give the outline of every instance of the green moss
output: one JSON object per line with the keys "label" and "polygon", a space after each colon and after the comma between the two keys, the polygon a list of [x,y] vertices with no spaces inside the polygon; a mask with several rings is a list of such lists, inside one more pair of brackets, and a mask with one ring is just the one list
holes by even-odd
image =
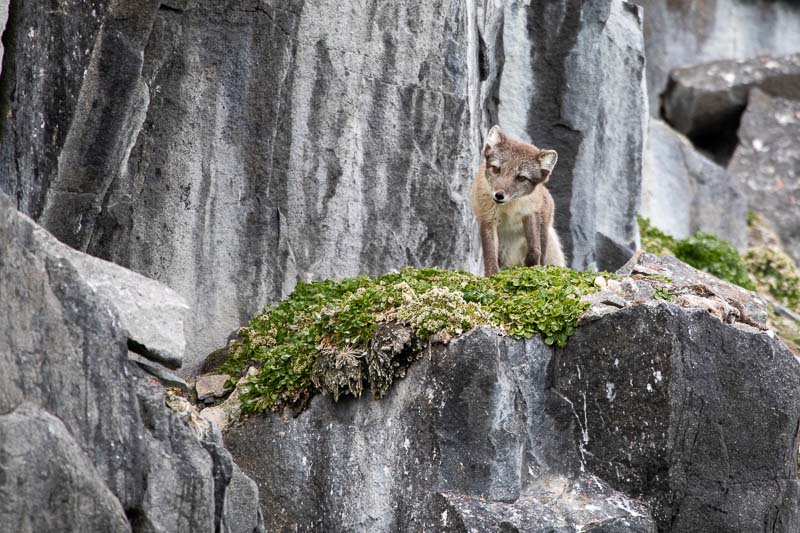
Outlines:
{"label": "green moss", "polygon": [[667,301],[672,301],[673,295],[669,288],[665,286],[656,286],[654,296],[659,299]]}
{"label": "green moss", "polygon": [[506,270],[488,279],[463,272],[434,269],[407,269],[375,278],[359,277],[336,282],[299,283],[291,295],[252,319],[231,344],[230,357],[222,370],[232,376],[239,376],[252,362],[262,366],[261,371],[249,379],[242,392],[243,409],[251,413],[287,406],[301,407],[316,390],[330,391],[337,398],[343,394],[359,395],[371,378],[382,383],[370,384],[376,397],[384,394],[394,375],[405,371],[394,362],[370,355],[370,347],[378,324],[392,321],[405,325],[421,341],[457,335],[478,325],[490,325],[516,337],[529,337],[538,333],[550,344],[564,346],[587,304],[581,301],[582,296],[596,291],[594,272],[575,272],[569,269],[550,266]]}
{"label": "green moss", "polygon": [[650,253],[661,256],[670,255],[674,255],[673,249],[676,243],[676,239],[660,231],[646,218],[639,216],[638,221],[642,245],[642,249]]}
{"label": "green moss", "polygon": [[677,241],[674,249],[675,257],[699,269],[707,272],[721,279],[727,280],[744,288],[754,290],[755,286],[750,278],[743,260],[735,248],[728,242],[706,233],[697,232],[686,239]]}
{"label": "green moss", "polygon": [[743,258],[754,280],[759,292],[768,294],[780,303],[796,311],[800,310],[800,274],[792,258],[778,248],[766,246],[750,248]]}
{"label": "green moss", "polygon": [[697,232],[685,239],[676,239],[665,234],[657,229],[645,218],[639,216],[639,221],[643,250],[658,255],[673,255],[677,258],[694,267],[709,273],[721,279],[729,281],[747,289],[754,290],[755,286],[750,278],[744,261],[733,245],[715,236],[701,232]]}

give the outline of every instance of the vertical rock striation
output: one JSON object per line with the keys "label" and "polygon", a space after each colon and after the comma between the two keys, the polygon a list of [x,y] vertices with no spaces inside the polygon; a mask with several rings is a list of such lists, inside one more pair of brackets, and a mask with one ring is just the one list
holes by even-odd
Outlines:
{"label": "vertical rock striation", "polygon": [[635,245],[645,104],[642,86],[643,57],[640,13],[630,4],[617,0],[511,3],[499,9],[494,2],[350,4],[325,0],[276,3],[251,0],[154,1],[60,0],[53,10],[39,3],[13,2],[4,42],[8,43],[0,86],[0,185],[22,211],[38,219],[64,242],[161,281],[182,294],[193,310],[188,336],[187,372],[259,309],[289,292],[299,280],[382,272],[408,265],[431,265],[478,270],[480,253],[467,195],[485,131],[498,120],[515,135],[558,150],[561,159],[551,182],[559,215],[557,225],[575,268],[616,268],[624,262]]}
{"label": "vertical rock striation", "polygon": [[[100,260],[87,258],[95,272],[84,273],[85,264],[74,259],[77,255],[18,212],[4,194],[0,193],[0,342],[0,473],[0,491],[4,496],[0,506],[0,530],[48,532],[95,531],[252,533],[258,526],[257,494],[234,469],[230,454],[223,448],[220,432],[211,425],[187,423],[165,406],[164,388],[128,358],[128,325],[104,290],[92,287]],[[165,299],[173,298],[171,291],[163,288]],[[120,268],[110,264],[112,276]]]}

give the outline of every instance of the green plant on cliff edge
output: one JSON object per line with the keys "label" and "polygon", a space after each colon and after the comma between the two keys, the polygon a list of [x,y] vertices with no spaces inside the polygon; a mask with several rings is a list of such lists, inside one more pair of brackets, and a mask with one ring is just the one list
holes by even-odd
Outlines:
{"label": "green plant on cliff edge", "polygon": [[690,265],[722,279],[733,283],[750,290],[754,290],[755,286],[748,273],[746,264],[735,248],[728,242],[706,233],[697,232],[685,239],[676,239],[665,234],[657,229],[645,218],[639,216],[639,222],[643,250],[659,255],[672,255]]}
{"label": "green plant on cliff edge", "polygon": [[[242,391],[243,409],[248,412],[258,412],[287,406],[301,407],[318,388],[330,390],[337,396],[341,393],[359,395],[370,373],[366,371],[366,354],[379,321],[393,321],[405,324],[422,342],[459,334],[478,325],[489,325],[518,338],[541,334],[547,344],[564,346],[587,304],[580,298],[599,289],[594,283],[596,272],[575,272],[565,267],[512,268],[488,278],[457,271],[410,268],[373,278],[359,277],[342,280],[299,283],[292,294],[250,320],[248,326],[240,329],[230,348],[231,356],[222,370],[232,376],[239,376],[252,362],[262,366],[260,372],[248,380]],[[314,381],[314,365],[323,353],[320,363],[329,371],[316,373],[327,377]],[[386,391],[384,383],[376,388]],[[331,374],[331,368],[340,374]]]}

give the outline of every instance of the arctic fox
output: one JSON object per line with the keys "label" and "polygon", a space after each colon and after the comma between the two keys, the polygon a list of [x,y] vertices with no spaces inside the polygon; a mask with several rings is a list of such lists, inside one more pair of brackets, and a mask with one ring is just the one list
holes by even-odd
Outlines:
{"label": "arctic fox", "polygon": [[554,203],[550,194],[544,186],[553,170],[557,160],[557,153],[553,150],[539,149],[533,145],[508,138],[497,125],[488,132],[483,152],[484,159],[474,179],[472,187],[472,209],[479,223],[485,273],[489,277],[501,269],[519,265],[565,265],[561,244],[553,226],[554,214]]}

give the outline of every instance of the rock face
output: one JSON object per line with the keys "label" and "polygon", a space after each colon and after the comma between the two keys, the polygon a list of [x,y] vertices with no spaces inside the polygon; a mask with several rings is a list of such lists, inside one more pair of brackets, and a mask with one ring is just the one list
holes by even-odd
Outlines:
{"label": "rock face", "polygon": [[382,272],[407,265],[433,265],[478,270],[480,252],[467,194],[486,129],[498,121],[511,132],[560,151],[559,164],[550,183],[557,202],[557,225],[574,267],[616,268],[628,258],[636,242],[635,212],[639,191],[644,108],[641,22],[638,10],[621,0],[510,2],[500,8],[496,2],[358,4],[319,0],[275,6],[265,2],[167,1],[61,0],[56,11],[38,2],[18,2],[12,6],[9,43],[0,91],[0,187],[15,199],[17,206],[67,243],[167,284],[184,297],[193,310],[188,330],[188,373],[232,331],[267,304],[290,292],[297,280]]}
{"label": "rock face", "polygon": [[[750,292],[706,278],[676,260],[640,254],[620,271],[621,281],[609,281],[565,348],[553,350],[537,338],[515,341],[482,327],[424,355],[382,400],[314,398],[303,414],[252,418],[229,430],[225,438],[236,460],[259,485],[267,529],[313,531],[674,531],[795,531],[800,525],[800,483],[797,478],[797,429],[800,422],[800,364],[785,346],[763,331],[764,305]],[[675,277],[669,286],[682,306],[655,299],[649,276],[657,272]],[[727,304],[733,316],[714,316],[714,303]]]}
{"label": "rock face", "polygon": [[641,214],[649,219],[659,229],[677,238],[685,238],[695,231],[701,231],[713,234],[732,243],[741,250],[747,245],[747,219],[748,203],[747,198],[741,191],[739,181],[725,169],[698,152],[687,139],[659,120],[651,119],[644,157],[642,187]]}
{"label": "rock face", "polygon": [[674,69],[720,60],[745,60],[762,55],[780,56],[800,51],[800,6],[790,1],[709,0],[674,1],[670,0],[639,0],[644,9],[644,31],[647,53],[647,80],[651,115],[660,116],[660,96],[666,87],[669,74]]}
{"label": "rock face", "polygon": [[731,123],[735,124],[747,104],[749,91],[755,87],[775,96],[796,99],[800,99],[800,53],[784,57],[765,56],[745,61],[720,61],[675,70],[671,72],[669,84],[664,95],[663,108],[665,119],[683,134],[698,135],[712,133]]}
{"label": "rock face", "polygon": [[[492,531],[502,522],[509,531],[529,531],[525,525],[538,523],[538,531],[577,531],[586,524],[626,521],[634,525],[629,531],[653,531],[645,508],[601,482],[593,485],[586,479],[573,480],[582,467],[578,450],[573,444],[573,430],[567,417],[560,423],[547,412],[546,368],[552,352],[539,338],[523,342],[499,337],[489,329],[479,329],[419,360],[383,400],[346,400],[336,404],[328,397],[315,397],[308,410],[296,418],[253,418],[226,433],[226,441],[243,470],[256,480],[261,493],[266,527],[270,532],[297,527],[302,531],[469,531]],[[526,497],[536,489],[551,495],[550,501]],[[577,505],[583,496],[591,505]]]}
{"label": "rock face", "polygon": [[796,261],[800,261],[800,212],[797,205],[800,200],[800,147],[796,141],[800,136],[800,101],[773,97],[754,89],[750,94],[747,109],[742,118],[738,134],[740,141],[729,166],[731,173],[735,176],[748,197],[749,205],[768,220],[776,230],[787,251]]}
{"label": "rock face", "polygon": [[[236,499],[227,491],[235,474],[231,457],[224,449],[219,431],[209,424],[186,423],[164,405],[164,388],[128,358],[128,336],[123,319],[105,293],[90,284],[95,272],[87,276],[75,254],[16,211],[6,196],[0,193],[0,301],[0,421],[0,491],[5,495],[0,506],[0,524],[9,531],[63,532],[68,531],[201,532],[253,532],[253,528],[235,530],[227,527],[226,501]],[[253,494],[237,490],[239,515],[249,502],[250,524],[257,524],[258,512]],[[111,264],[106,275],[117,276],[119,268]],[[162,297],[169,299],[171,290],[164,288]],[[97,267],[102,261],[85,258]]]}

